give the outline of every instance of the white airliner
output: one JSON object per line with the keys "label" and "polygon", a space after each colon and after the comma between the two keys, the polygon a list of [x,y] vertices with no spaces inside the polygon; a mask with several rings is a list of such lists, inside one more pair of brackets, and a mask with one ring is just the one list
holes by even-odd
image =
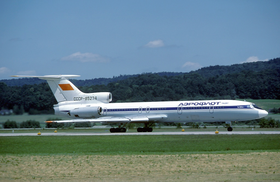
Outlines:
{"label": "white airliner", "polygon": [[[76,86],[71,83],[68,79],[78,77],[80,75],[57,75],[35,76],[25,76],[17,75],[13,77],[30,77],[42,79],[47,81],[58,103],[54,107],[55,115],[67,116],[74,119],[67,120],[45,121],[48,123],[57,122],[55,123],[74,122],[92,122],[113,123],[117,123],[119,127],[110,129],[110,132],[126,132],[126,125],[129,123],[145,123],[145,127],[136,129],[139,132],[151,132],[153,128],[149,127],[149,123],[158,122],[176,122],[180,123],[191,122],[225,122],[231,124],[231,121],[243,121],[257,119],[267,116],[267,111],[261,109],[251,102],[231,100],[209,100],[187,101],[175,101],[153,102],[140,102],[118,103],[110,103],[112,100],[112,94],[109,92],[85,93],[81,92]],[[232,127],[228,126],[228,131],[232,131]]]}

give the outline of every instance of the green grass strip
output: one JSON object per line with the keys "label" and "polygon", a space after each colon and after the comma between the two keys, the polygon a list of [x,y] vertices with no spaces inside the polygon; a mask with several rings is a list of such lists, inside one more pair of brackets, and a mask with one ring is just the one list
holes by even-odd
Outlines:
{"label": "green grass strip", "polygon": [[7,154],[37,154],[41,155],[48,154],[88,154],[109,155],[122,154],[126,155],[133,154],[166,154],[189,153],[198,153],[227,152],[231,153],[251,151],[265,151],[280,150],[280,135],[180,135],[178,136],[43,136],[31,137],[27,136],[13,137],[0,137],[0,155]]}

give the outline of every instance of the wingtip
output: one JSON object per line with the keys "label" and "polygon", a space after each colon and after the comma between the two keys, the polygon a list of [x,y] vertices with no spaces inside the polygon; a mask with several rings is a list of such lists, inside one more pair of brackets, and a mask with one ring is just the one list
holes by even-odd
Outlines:
{"label": "wingtip", "polygon": [[45,123],[53,123],[53,121],[45,121]]}

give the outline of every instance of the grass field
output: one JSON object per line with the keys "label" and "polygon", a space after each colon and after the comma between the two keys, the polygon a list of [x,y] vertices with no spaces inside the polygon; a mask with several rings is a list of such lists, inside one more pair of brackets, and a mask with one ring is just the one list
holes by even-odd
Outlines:
{"label": "grass field", "polygon": [[48,136],[26,137],[0,137],[0,181],[116,181],[212,181],[280,181],[280,135],[212,135],[198,136],[193,135],[181,136],[85,136],[81,137],[77,136],[69,137]]}
{"label": "grass field", "polygon": [[114,182],[119,181],[136,182],[191,181],[280,181],[280,164],[279,160],[280,156],[280,152],[255,152],[257,153],[223,154],[185,154],[163,155],[95,155],[4,155],[0,155],[0,181],[10,182],[11,181],[60,181],[64,182],[75,181],[95,181]]}
{"label": "grass field", "polygon": [[157,154],[167,154],[190,153],[207,153],[218,152],[222,153],[252,151],[272,151],[280,149],[280,135],[189,135],[167,136],[162,136],[48,136],[26,137],[22,136],[18,137],[0,137],[0,154],[32,154],[36,155],[40,154],[84,154],[107,155],[126,155]]}

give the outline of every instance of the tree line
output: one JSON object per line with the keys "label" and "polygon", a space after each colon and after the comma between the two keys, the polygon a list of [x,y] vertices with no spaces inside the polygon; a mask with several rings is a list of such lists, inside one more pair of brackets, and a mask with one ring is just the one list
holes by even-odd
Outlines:
{"label": "tree line", "polygon": [[24,121],[19,124],[18,125],[16,121],[12,121],[8,120],[5,123],[4,121],[3,127],[6,128],[41,128],[40,125],[39,121],[31,120]]}
{"label": "tree line", "polygon": [[[212,66],[188,73],[148,73],[130,76],[125,76],[124,79],[117,79],[118,81],[112,82],[108,81],[108,84],[96,85],[90,85],[90,82],[79,84],[79,80],[75,80],[75,84],[85,86],[79,86],[80,90],[87,93],[96,92],[111,92],[113,95],[113,102],[159,101],[219,99],[280,99],[280,57],[266,62],[249,63],[229,66]],[[1,109],[13,109],[15,114],[21,114],[26,111],[30,114],[53,113],[53,105],[57,103],[49,87],[45,81],[37,84],[26,84],[22,86],[8,86],[6,82],[0,82],[0,103]]]}

